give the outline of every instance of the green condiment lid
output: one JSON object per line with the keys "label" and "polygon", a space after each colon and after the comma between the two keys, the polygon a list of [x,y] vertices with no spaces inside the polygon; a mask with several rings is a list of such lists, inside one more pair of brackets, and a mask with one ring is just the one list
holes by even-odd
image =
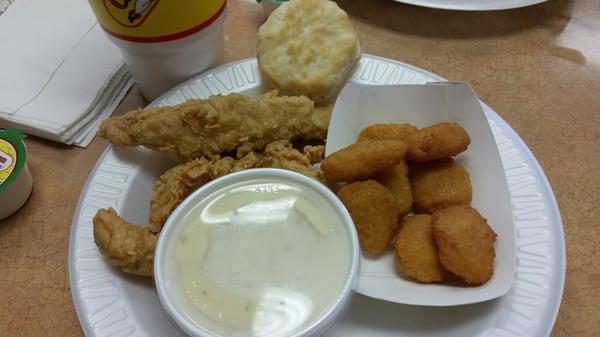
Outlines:
{"label": "green condiment lid", "polygon": [[21,173],[26,163],[26,150],[24,142],[25,135],[24,135],[14,129],[0,130],[0,193],[1,193],[8,189],[12,183],[16,180]]}

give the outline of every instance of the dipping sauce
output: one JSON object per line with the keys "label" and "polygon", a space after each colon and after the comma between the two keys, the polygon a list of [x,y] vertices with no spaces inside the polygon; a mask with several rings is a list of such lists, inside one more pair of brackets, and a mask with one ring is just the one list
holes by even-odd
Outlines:
{"label": "dipping sauce", "polygon": [[330,201],[316,191],[283,178],[259,179],[244,181],[216,190],[196,205],[184,216],[167,241],[164,265],[167,293],[178,310],[190,321],[212,334],[230,336],[288,336],[299,332],[314,323],[331,308],[347,282],[352,259],[350,234]]}

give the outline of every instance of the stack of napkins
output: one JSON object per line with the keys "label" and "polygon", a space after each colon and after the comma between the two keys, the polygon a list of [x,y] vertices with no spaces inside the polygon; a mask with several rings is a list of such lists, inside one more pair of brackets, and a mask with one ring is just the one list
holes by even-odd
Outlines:
{"label": "stack of napkins", "polygon": [[111,114],[133,83],[131,76],[125,67],[118,49],[107,38],[98,24],[87,1],[77,0],[16,0],[0,18],[0,128],[15,128],[25,133],[64,143],[85,147],[91,142],[101,121]]}

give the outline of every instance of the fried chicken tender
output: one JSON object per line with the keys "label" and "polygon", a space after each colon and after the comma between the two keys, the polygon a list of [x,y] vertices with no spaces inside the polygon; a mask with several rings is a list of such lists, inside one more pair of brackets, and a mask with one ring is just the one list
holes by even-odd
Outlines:
{"label": "fried chicken tender", "polygon": [[411,161],[420,162],[424,162],[454,156],[466,150],[470,142],[470,138],[466,131],[459,124],[450,122],[444,122],[420,129],[407,139],[408,150],[406,154],[406,159]]}
{"label": "fried chicken tender", "polygon": [[93,218],[93,230],[95,242],[101,253],[108,259],[109,263],[122,268],[125,272],[142,276],[152,276],[153,272],[153,267],[154,253],[158,237],[146,228],[136,225],[127,222],[118,216],[114,209],[110,208],[108,209],[100,209]]}
{"label": "fried chicken tender", "polygon": [[410,212],[413,204],[413,198],[408,176],[408,167],[406,161],[402,160],[400,163],[376,176],[375,179],[392,192],[396,199],[399,211],[399,221]]}
{"label": "fried chicken tender", "polygon": [[375,141],[365,141],[351,145],[336,152],[330,155],[323,160],[321,167],[328,181],[335,182],[350,182],[367,179],[398,164],[403,159],[406,152],[406,145],[403,141],[385,140],[377,140]]}
{"label": "fried chicken tender", "polygon": [[444,280],[446,275],[446,271],[440,262],[438,255],[438,250],[433,237],[431,215],[415,215],[404,218],[400,226],[395,243],[396,265],[404,274],[417,280],[426,283],[438,282]]}
{"label": "fried chicken tender", "polygon": [[200,186],[216,178],[232,172],[247,168],[256,166],[260,159],[256,154],[252,153],[237,162],[234,158],[228,157],[221,158],[216,157],[211,160],[200,158],[174,167],[168,170],[159,178],[155,184],[150,206],[149,230],[154,233],[158,233],[169,215],[181,201]]}
{"label": "fried chicken tender", "polygon": [[303,152],[305,156],[307,156],[311,164],[315,164],[321,162],[324,158],[325,150],[325,146],[323,145],[311,146],[312,145],[307,145],[303,148]]}
{"label": "fried chicken tender", "polygon": [[267,167],[284,169],[294,171],[325,183],[325,177],[322,171],[313,166],[310,158],[306,155],[293,148],[291,143],[288,141],[276,141],[266,146],[263,157],[259,164],[259,167]]}
{"label": "fried chicken tender", "polygon": [[201,158],[173,167],[164,173],[155,184],[154,191],[151,201],[150,210],[149,228],[151,232],[158,233],[161,229],[167,218],[180,202],[192,192],[201,186],[212,180],[230,173],[252,168],[267,167],[291,170],[323,182],[325,179],[322,171],[312,166],[308,157],[292,147],[290,141],[276,141],[267,145],[263,153],[252,152],[240,159],[228,157],[208,159]]}
{"label": "fried chicken tender", "polygon": [[380,255],[387,249],[398,229],[398,214],[397,203],[392,193],[375,180],[367,180],[351,183],[346,185],[339,190],[337,195],[348,210],[356,227],[361,247],[371,254]]}
{"label": "fried chicken tender", "polygon": [[449,158],[423,163],[412,165],[409,171],[409,179],[415,208],[418,212],[430,214],[435,211],[441,209],[454,205],[463,204],[470,204],[472,200],[472,188],[469,173],[460,164]]}
{"label": "fried chicken tender", "polygon": [[276,140],[289,140],[297,138],[323,140],[326,136],[332,107],[315,108],[313,102],[303,96],[295,97],[277,96],[277,91],[272,91],[260,96],[251,97],[236,93],[212,96],[207,99],[191,99],[180,105],[135,110],[120,116],[109,118],[101,124],[98,134],[114,144],[125,146],[143,146],[166,153],[175,154],[186,160],[194,159],[201,156],[211,158],[224,152],[238,150],[238,158],[253,150],[261,150],[269,143]]}
{"label": "fried chicken tender", "polygon": [[414,126],[410,124],[375,124],[362,129],[358,136],[357,141],[358,142],[369,140],[400,140],[405,141],[412,135],[416,133],[418,129]]}
{"label": "fried chicken tender", "polygon": [[441,263],[445,268],[463,279],[470,284],[480,285],[488,281],[493,276],[493,264],[495,256],[494,242],[496,238],[496,234],[477,210],[469,206],[461,205],[450,207],[433,213],[432,218],[434,240],[438,247],[438,252]]}
{"label": "fried chicken tender", "polygon": [[121,267],[125,272],[145,276],[151,276],[153,272],[153,260],[158,234],[167,218],[180,202],[193,191],[212,180],[221,176],[246,169],[261,167],[271,167],[292,170],[323,182],[324,178],[323,172],[311,165],[308,157],[292,147],[290,141],[276,141],[267,145],[264,152],[251,152],[239,159],[228,157],[208,159],[200,158],[171,168],[161,176],[155,185],[150,208],[150,219],[148,228],[126,222],[112,209],[100,209],[93,219],[95,241],[101,252],[108,259],[111,264]]}

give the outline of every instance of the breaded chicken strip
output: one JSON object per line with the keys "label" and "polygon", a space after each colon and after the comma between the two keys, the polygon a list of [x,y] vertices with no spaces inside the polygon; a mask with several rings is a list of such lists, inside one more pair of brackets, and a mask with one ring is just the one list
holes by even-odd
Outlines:
{"label": "breaded chicken strip", "polygon": [[169,215],[181,201],[200,186],[216,178],[227,174],[233,172],[256,166],[260,161],[260,157],[253,152],[239,160],[229,157],[220,158],[216,157],[211,160],[200,158],[174,167],[165,172],[155,183],[154,190],[150,205],[149,230],[154,233],[158,233]]}
{"label": "breaded chicken strip", "polygon": [[93,220],[94,228],[94,239],[99,250],[109,261],[113,265],[120,267],[127,273],[144,276],[152,276],[154,253],[159,233],[166,219],[182,200],[196,189],[214,179],[230,173],[256,167],[270,167],[291,170],[321,181],[325,179],[321,170],[313,167],[308,157],[292,147],[290,141],[277,141],[267,145],[263,153],[251,152],[239,160],[229,157],[220,158],[216,157],[211,160],[202,158],[173,167],[163,174],[155,184],[154,191],[150,205],[150,222],[148,228],[129,223],[121,218],[112,208],[98,210]]}
{"label": "breaded chicken strip", "polygon": [[277,141],[267,145],[263,153],[251,152],[239,160],[230,157],[207,159],[199,159],[173,167],[160,177],[155,186],[151,203],[149,228],[128,223],[124,220],[112,209],[102,209],[98,211],[93,219],[95,241],[101,253],[108,259],[111,264],[121,267],[125,272],[145,276],[151,276],[153,272],[153,258],[158,235],[167,217],[183,199],[196,189],[214,179],[229,173],[251,168],[262,167],[271,167],[292,170],[324,182],[323,172],[312,166],[308,157],[292,147],[290,141]]}
{"label": "breaded chicken strip", "polygon": [[122,218],[118,216],[114,209],[110,208],[108,209],[100,209],[93,218],[93,230],[95,242],[100,251],[108,260],[113,265],[121,267],[125,272],[142,276],[152,276],[153,272],[153,267],[154,253],[158,237],[146,228],[126,222]]}
{"label": "breaded chicken strip", "polygon": [[[268,145],[265,149],[263,158],[259,165],[262,167],[279,168],[294,171],[325,183],[325,177],[322,171],[312,166],[314,160],[316,160],[312,149],[304,148],[304,153],[302,153],[292,147],[292,144],[288,141],[277,141]],[[312,159],[309,155],[313,156]]]}
{"label": "breaded chicken strip", "polygon": [[179,105],[135,110],[120,116],[109,118],[102,123],[97,134],[115,144],[126,146],[143,146],[166,153],[175,154],[185,159],[190,160],[201,156],[211,158],[224,152],[238,150],[238,158],[255,149],[261,150],[269,143],[276,140],[289,140],[297,138],[308,139],[325,139],[331,113],[331,107],[315,108],[313,102],[304,96],[294,97],[277,96],[277,91],[272,91],[260,96],[252,97],[236,93],[212,96],[207,99],[193,99]]}
{"label": "breaded chicken strip", "polygon": [[220,176],[250,168],[266,167],[286,169],[300,173],[323,182],[325,179],[322,171],[312,166],[308,157],[292,147],[290,141],[276,141],[267,145],[263,153],[252,152],[240,159],[235,159],[230,157],[207,159],[201,158],[173,167],[163,174],[155,184],[153,196],[151,200],[149,226],[150,231],[158,234],[169,215],[181,201],[200,186]]}
{"label": "breaded chicken strip", "polygon": [[324,158],[325,150],[325,146],[323,145],[311,146],[312,145],[307,145],[303,148],[303,152],[305,156],[307,156],[311,164],[313,164],[321,162]]}

